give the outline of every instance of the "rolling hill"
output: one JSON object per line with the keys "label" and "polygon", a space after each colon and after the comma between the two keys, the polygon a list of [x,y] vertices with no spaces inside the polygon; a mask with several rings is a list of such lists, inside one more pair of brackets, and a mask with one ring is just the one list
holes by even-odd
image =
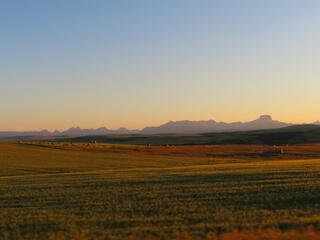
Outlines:
{"label": "rolling hill", "polygon": [[231,132],[226,132],[195,134],[167,134],[145,135],[141,134],[131,135],[115,135],[85,136],[57,139],[54,141],[63,142],[85,142],[96,141],[102,143],[129,144],[138,145],[145,145],[149,144],[154,145],[190,145],[237,144],[270,145],[284,145],[288,144],[290,145],[310,143],[320,143],[320,126],[316,125],[295,125],[283,128],[264,130],[243,131]]}

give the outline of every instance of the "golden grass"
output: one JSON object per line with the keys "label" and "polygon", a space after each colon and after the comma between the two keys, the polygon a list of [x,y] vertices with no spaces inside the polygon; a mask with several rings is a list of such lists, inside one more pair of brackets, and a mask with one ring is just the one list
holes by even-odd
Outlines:
{"label": "golden grass", "polygon": [[[185,151],[185,157],[181,152],[179,156],[167,154],[162,155],[155,149],[155,154],[120,151],[111,150],[103,151],[88,151],[75,148],[69,149],[73,145],[53,144],[55,148],[45,146],[5,143],[0,143],[0,239],[17,240],[29,239],[36,240],[62,240],[147,239],[187,239],[230,240],[236,239],[261,240],[271,239],[278,240],[312,240],[319,239],[320,231],[320,159],[262,159],[258,157],[248,159],[238,158],[214,158],[206,156],[196,157],[196,149],[178,148]],[[137,146],[125,146],[96,144],[93,148],[106,148],[117,147],[117,150],[134,148]],[[317,148],[313,146],[297,146],[296,151]],[[236,150],[239,146],[231,146],[230,152]]]}
{"label": "golden grass", "polygon": [[290,159],[297,159],[320,158],[320,144],[310,144],[287,146],[281,146],[284,150],[284,154],[266,154],[265,150],[271,147],[260,145],[197,145],[185,146],[181,145],[155,146],[127,145],[113,144],[107,144],[73,143],[33,142],[24,144],[28,144],[52,148],[79,151],[112,153],[120,153],[134,155],[155,155],[170,156],[193,157],[229,158],[238,159]]}
{"label": "golden grass", "polygon": [[[303,230],[297,231],[298,230],[283,231],[272,229],[261,230],[251,231],[246,230],[242,231],[238,231],[236,230],[229,233],[215,234],[217,233],[208,233],[205,238],[194,237],[184,236],[178,236],[173,238],[169,238],[165,240],[202,240],[200,239],[209,240],[320,240],[320,230],[315,229],[315,228],[311,226]],[[68,240],[63,234],[59,233],[57,234],[50,235],[48,240]],[[89,240],[85,237],[86,233],[79,233],[75,234],[75,236],[70,239],[74,240]],[[154,237],[146,237],[141,240],[160,240]],[[126,240],[137,240],[139,239],[133,238],[126,238]]]}

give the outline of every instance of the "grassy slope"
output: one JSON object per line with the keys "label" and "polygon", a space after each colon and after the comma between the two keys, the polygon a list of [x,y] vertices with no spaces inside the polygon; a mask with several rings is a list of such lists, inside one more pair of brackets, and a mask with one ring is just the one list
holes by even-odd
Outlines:
{"label": "grassy slope", "polygon": [[9,143],[0,143],[0,176],[16,175],[37,174],[72,172],[81,172],[112,169],[126,169],[131,168],[154,167],[183,166],[183,165],[204,164],[210,162],[210,159],[189,157],[185,158],[162,156],[140,156],[124,154],[113,152],[109,153],[65,150],[34,146]]}
{"label": "grassy slope", "polygon": [[[320,144],[310,144],[269,147],[261,145],[182,145],[160,146],[129,145],[119,144],[109,144],[99,143],[91,144],[85,143],[41,142],[28,142],[23,145],[40,146],[45,148],[87,152],[106,153],[102,156],[118,153],[125,154],[131,158],[138,158],[143,161],[146,157],[155,156],[155,159],[161,157],[168,157],[173,160],[167,161],[160,161],[165,164],[173,161],[172,164],[178,164],[171,157],[183,157],[183,161],[179,161],[180,163],[185,162],[185,164],[204,163],[211,159],[210,163],[219,163],[223,160],[237,160],[241,159],[241,162],[248,161],[258,161],[276,159],[309,159],[320,158]],[[283,150],[283,154],[266,152],[274,149]],[[187,162],[186,160],[191,158],[196,161]],[[148,163],[152,163],[149,160]]]}
{"label": "grassy slope", "polygon": [[220,160],[211,165],[210,158],[189,158],[161,156],[135,155],[50,149],[42,147],[12,144],[0,144],[0,207],[0,239],[48,239],[49,235],[62,235],[68,239],[81,236],[85,239],[121,239],[131,236],[142,238],[149,235],[161,238],[173,237],[179,235],[199,236],[204,238],[213,232],[226,232],[236,229],[267,227],[266,228],[295,229],[310,225],[318,226],[320,219],[320,160],[307,160],[237,161]]}

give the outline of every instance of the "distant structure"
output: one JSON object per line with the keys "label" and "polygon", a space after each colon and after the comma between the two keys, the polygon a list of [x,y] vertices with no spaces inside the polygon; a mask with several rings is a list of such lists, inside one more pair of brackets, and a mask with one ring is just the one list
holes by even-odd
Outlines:
{"label": "distant structure", "polygon": [[89,143],[96,144],[98,142],[96,140],[93,140],[89,141]]}
{"label": "distant structure", "polygon": [[280,146],[271,146],[273,147],[268,147],[264,149],[264,153],[267,154],[283,154],[284,152],[284,148]]}

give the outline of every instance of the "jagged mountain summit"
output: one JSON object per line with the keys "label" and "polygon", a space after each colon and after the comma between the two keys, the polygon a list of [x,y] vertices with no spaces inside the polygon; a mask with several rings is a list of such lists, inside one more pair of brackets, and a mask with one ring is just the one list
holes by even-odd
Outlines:
{"label": "jagged mountain summit", "polygon": [[231,123],[217,122],[212,120],[206,121],[178,121],[174,122],[172,121],[162,125],[158,127],[148,127],[143,129],[140,133],[147,134],[151,134],[174,133],[185,133],[190,134],[211,132],[234,131],[245,131],[250,130],[269,129],[280,128],[285,127],[293,125],[289,123],[285,123],[273,120],[271,116],[267,115],[261,115],[258,119],[248,122],[235,122]]}
{"label": "jagged mountain summit", "polygon": [[95,129],[82,129],[79,127],[73,127],[65,131],[59,133],[59,135],[73,135],[77,136],[77,135],[81,136],[88,135],[98,135],[117,134],[132,134],[139,133],[139,131],[137,130],[130,130],[126,128],[123,128],[123,127],[116,130],[112,130],[105,127],[103,127]]}
{"label": "jagged mountain summit", "polygon": [[[252,121],[246,122],[235,122],[229,123],[221,122],[217,122],[213,120],[203,121],[171,121],[159,126],[151,127],[147,127],[141,130],[130,130],[126,128],[120,128],[116,130],[112,130],[105,127],[94,129],[82,129],[79,127],[73,127],[61,132],[56,130],[52,132],[45,130],[38,131],[18,132],[0,132],[0,137],[29,136],[77,136],[96,135],[119,134],[189,134],[193,134],[215,132],[246,131],[250,130],[269,129],[273,129],[291,126],[295,124],[281,122],[279,121],[273,120],[271,116],[267,115],[262,115],[257,119]],[[319,120],[318,122],[313,123],[316,124],[320,124]]]}

